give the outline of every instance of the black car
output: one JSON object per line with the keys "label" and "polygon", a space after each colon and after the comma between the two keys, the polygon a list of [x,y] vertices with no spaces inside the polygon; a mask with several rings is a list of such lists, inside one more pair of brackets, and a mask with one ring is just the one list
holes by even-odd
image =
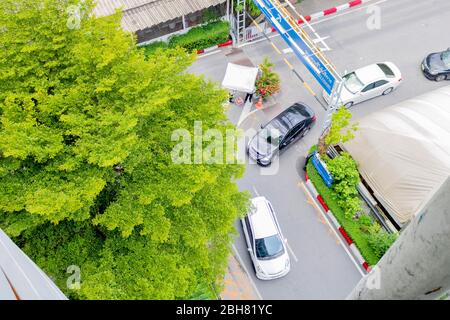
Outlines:
{"label": "black car", "polygon": [[422,63],[422,70],[424,74],[428,79],[438,81],[446,80],[450,80],[450,48],[445,51],[436,53],[432,53],[425,58]]}
{"label": "black car", "polygon": [[256,161],[260,166],[267,166],[271,164],[273,158],[280,152],[284,151],[287,147],[295,142],[300,138],[307,134],[316,120],[315,115],[311,108],[301,103],[295,103],[287,109],[277,116],[264,126],[262,126],[260,131],[251,139],[248,145],[247,151],[250,157]]}

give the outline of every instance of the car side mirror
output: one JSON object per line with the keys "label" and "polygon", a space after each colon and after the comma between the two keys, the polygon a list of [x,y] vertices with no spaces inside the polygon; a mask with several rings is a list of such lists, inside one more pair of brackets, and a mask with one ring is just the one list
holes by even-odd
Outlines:
{"label": "car side mirror", "polygon": [[287,245],[288,240],[287,242],[287,238],[284,238],[284,241]]}
{"label": "car side mirror", "polygon": [[260,124],[260,128],[263,129],[264,127],[264,125],[262,124]]}
{"label": "car side mirror", "polygon": [[252,249],[251,248],[247,248],[248,251],[251,252],[252,252]]}

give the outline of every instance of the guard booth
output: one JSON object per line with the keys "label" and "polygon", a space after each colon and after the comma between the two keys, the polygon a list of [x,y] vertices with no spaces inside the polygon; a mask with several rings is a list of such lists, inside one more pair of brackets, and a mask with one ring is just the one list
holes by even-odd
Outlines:
{"label": "guard booth", "polygon": [[[255,83],[259,73],[259,69],[255,67],[242,64],[232,63],[228,63],[226,73],[222,82],[222,86],[230,90],[230,94],[234,96],[237,99],[243,99],[240,97],[238,97],[239,93],[255,93]],[[241,103],[235,103],[239,105]]]}

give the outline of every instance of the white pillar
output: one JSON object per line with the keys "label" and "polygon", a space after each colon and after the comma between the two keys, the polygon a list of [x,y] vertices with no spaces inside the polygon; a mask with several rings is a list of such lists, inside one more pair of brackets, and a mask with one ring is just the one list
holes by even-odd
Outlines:
{"label": "white pillar", "polygon": [[417,299],[437,299],[450,290],[450,177],[421,211],[408,225],[393,245],[382,258],[372,272],[361,280],[346,299],[359,300],[373,300],[378,299],[389,300],[402,299],[406,300]]}
{"label": "white pillar", "polygon": [[186,22],[185,15],[182,15],[183,30],[185,30],[187,27]]}

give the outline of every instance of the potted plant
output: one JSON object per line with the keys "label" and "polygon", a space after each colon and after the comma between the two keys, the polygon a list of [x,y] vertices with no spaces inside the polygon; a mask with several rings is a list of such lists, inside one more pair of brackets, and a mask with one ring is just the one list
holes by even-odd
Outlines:
{"label": "potted plant", "polygon": [[259,66],[261,72],[256,82],[256,93],[263,101],[267,101],[267,99],[276,93],[280,92],[280,79],[278,74],[272,71],[274,64],[266,56],[263,61]]}

